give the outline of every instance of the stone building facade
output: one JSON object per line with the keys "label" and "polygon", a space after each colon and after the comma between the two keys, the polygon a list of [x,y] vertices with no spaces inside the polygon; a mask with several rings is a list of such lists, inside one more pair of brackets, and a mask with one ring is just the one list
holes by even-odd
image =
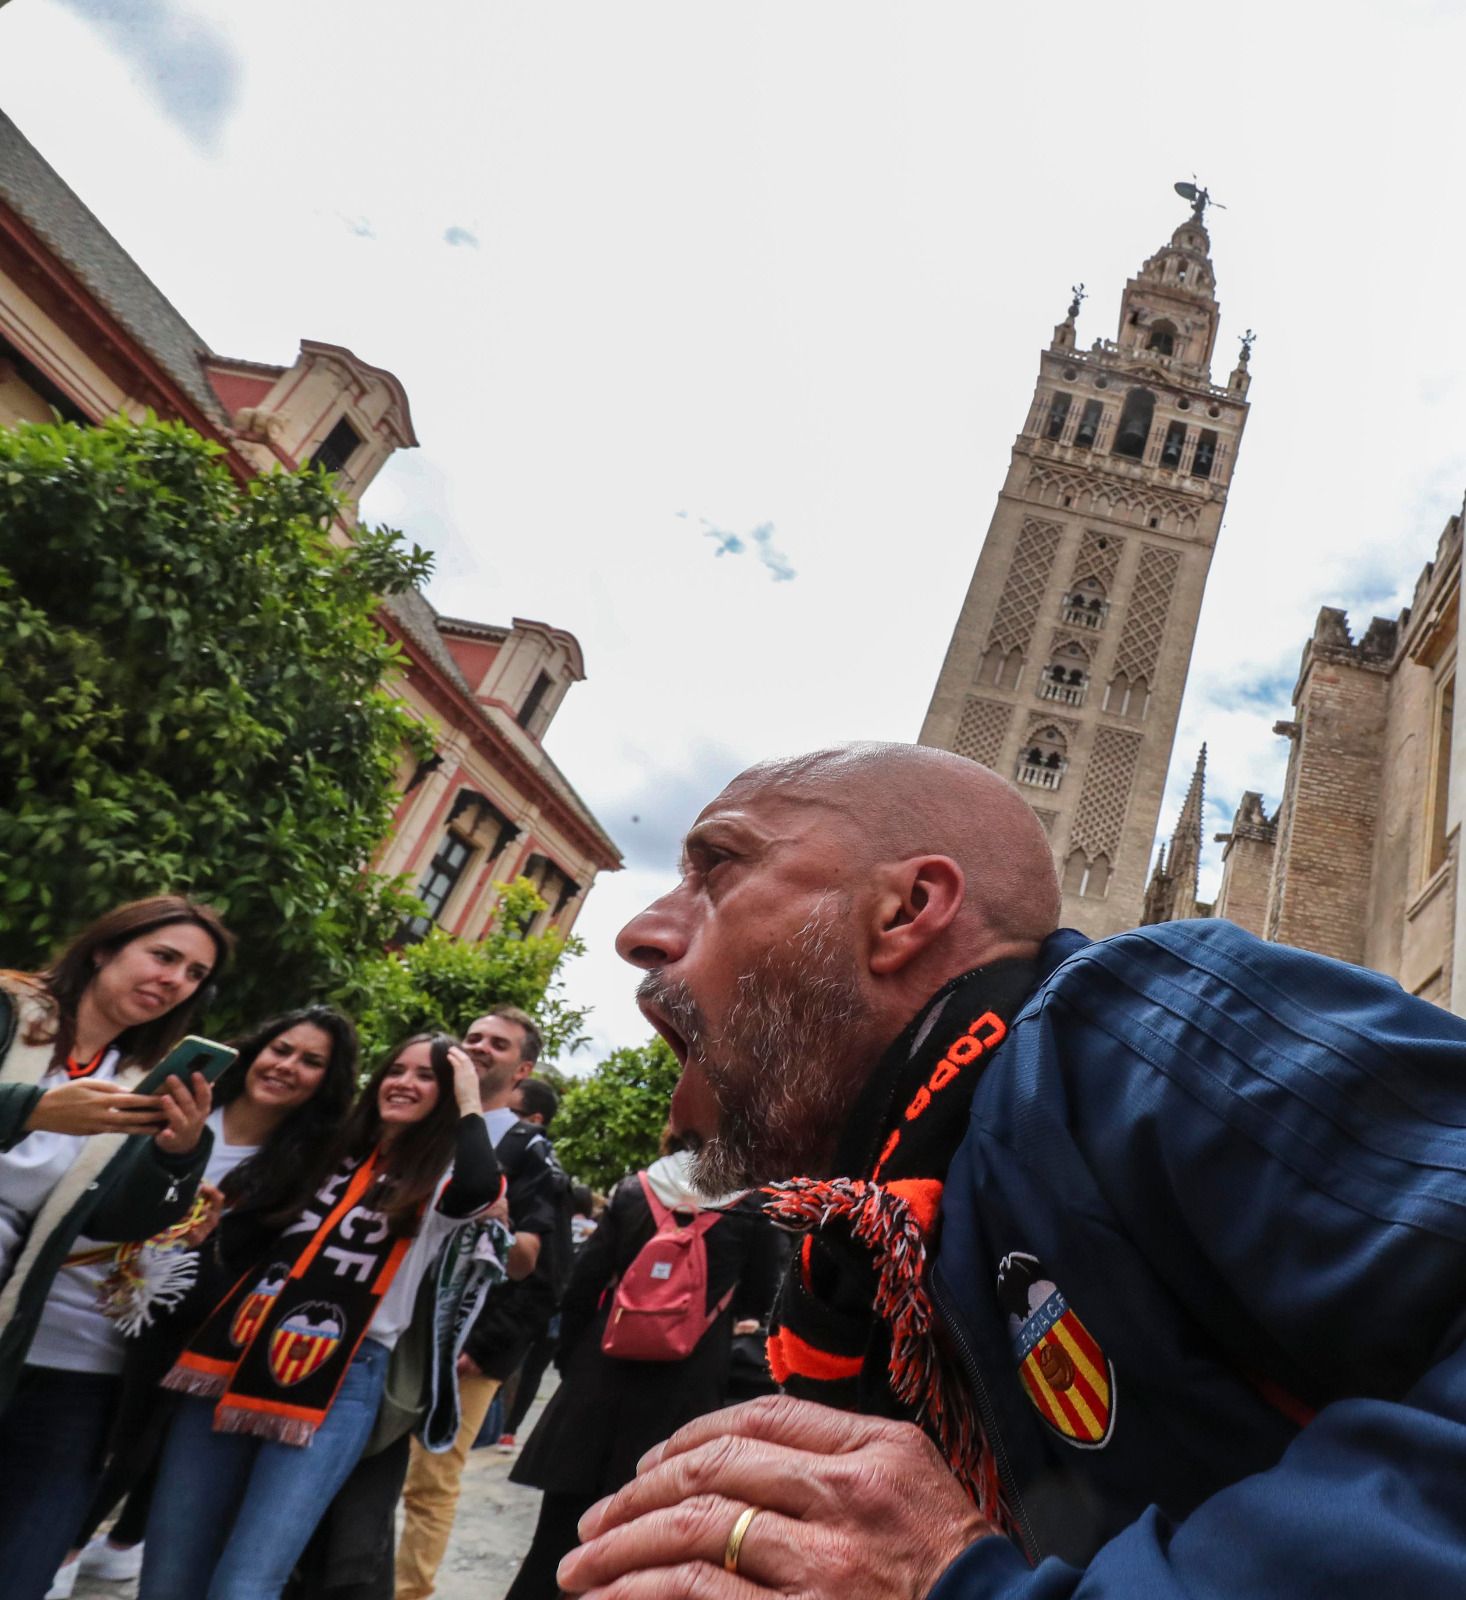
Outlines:
{"label": "stone building facade", "polygon": [[[237,359],[214,352],[10,120],[0,113],[0,427],[22,420],[97,422],[114,413],[139,418],[147,411],[185,422],[222,447],[226,464],[239,478],[313,461],[332,470],[347,500],[336,537],[350,539],[358,499],[395,450],[417,445],[406,394],[394,375],[335,345],[305,339],[288,366]],[[564,695],[586,674],[580,647],[572,635],[549,624],[518,619],[504,626],[440,617],[424,596],[414,593],[385,602],[380,621],[402,645],[406,662],[396,688],[410,710],[432,727],[436,753],[422,764],[404,757],[395,829],[377,866],[407,876],[431,910],[431,918],[403,932],[410,938],[435,921],[462,938],[480,938],[494,918],[497,881],[529,875],[550,901],[540,920],[570,929],[598,872],[621,866],[619,850],[542,746],[546,730]]]}
{"label": "stone building facade", "polygon": [[1040,359],[1038,381],[920,735],[921,742],[951,750],[1013,776],[1028,794],[1051,839],[1064,888],[1063,921],[1098,937],[1138,923],[1142,914],[1150,858],[1200,606],[1247,415],[1248,341],[1224,388],[1210,381],[1219,314],[1203,200],[1124,287],[1117,336],[1079,351],[1075,336],[1082,289]]}
{"label": "stone building facade", "polygon": [[1291,717],[1275,726],[1291,744],[1283,794],[1275,815],[1268,818],[1259,793],[1245,793],[1230,832],[1216,836],[1225,846],[1221,887],[1215,910],[1262,936],[1371,967],[1395,977],[1412,993],[1466,1012],[1466,939],[1458,940],[1466,886],[1458,869],[1462,809],[1466,794],[1466,741],[1456,736],[1454,701],[1459,642],[1462,517],[1457,514],[1444,527],[1433,559],[1420,574],[1410,607],[1393,620],[1374,618],[1357,641],[1342,610],[1324,607],[1303,650]]}

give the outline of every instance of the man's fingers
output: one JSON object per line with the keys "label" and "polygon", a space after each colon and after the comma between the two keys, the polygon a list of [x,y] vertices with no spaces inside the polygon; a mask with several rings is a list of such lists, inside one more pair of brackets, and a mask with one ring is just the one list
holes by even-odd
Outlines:
{"label": "man's fingers", "polygon": [[737,1435],[777,1443],[823,1455],[850,1453],[889,1435],[895,1425],[880,1419],[857,1416],[814,1403],[780,1395],[763,1397],[697,1418],[643,1456],[637,1466],[641,1473],[673,1454],[695,1448],[723,1435]]}
{"label": "man's fingers", "polygon": [[[573,1594],[596,1590],[632,1574],[702,1562],[712,1567],[720,1577],[731,1534],[749,1504],[720,1495],[699,1495],[608,1529],[565,1557],[557,1573],[561,1588]],[[786,1584],[796,1581],[804,1564],[794,1536],[799,1525],[771,1510],[760,1509],[745,1528],[738,1554],[738,1576],[745,1581]],[[679,1591],[666,1589],[669,1598]]]}
{"label": "man's fingers", "polygon": [[671,1567],[629,1574],[604,1587],[585,1592],[583,1600],[769,1600],[771,1591],[748,1581],[740,1575],[732,1575],[702,1562],[692,1562]]}
{"label": "man's fingers", "polygon": [[717,1495],[774,1510],[797,1520],[830,1506],[834,1474],[828,1457],[813,1460],[809,1452],[737,1435],[725,1435],[669,1457],[642,1472],[612,1496],[592,1507],[581,1520],[579,1533],[586,1540],[649,1513],[700,1496]]}

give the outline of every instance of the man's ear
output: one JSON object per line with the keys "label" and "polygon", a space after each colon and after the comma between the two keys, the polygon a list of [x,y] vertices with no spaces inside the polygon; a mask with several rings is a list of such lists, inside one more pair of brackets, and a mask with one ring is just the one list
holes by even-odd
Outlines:
{"label": "man's ear", "polygon": [[884,976],[899,971],[921,955],[946,932],[962,907],[966,882],[960,866],[949,857],[934,855],[911,858],[881,869],[883,880],[876,899],[868,964],[872,972]]}

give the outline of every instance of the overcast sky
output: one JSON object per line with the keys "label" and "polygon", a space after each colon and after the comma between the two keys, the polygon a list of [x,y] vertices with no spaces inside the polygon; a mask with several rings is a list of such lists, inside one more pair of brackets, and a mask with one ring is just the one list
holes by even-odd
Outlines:
{"label": "overcast sky", "polygon": [[0,9],[0,103],[217,351],[289,363],[302,336],[344,344],[403,380],[423,447],[389,464],[363,508],[439,552],[431,598],[445,612],[483,620],[544,619],[580,637],[589,675],[560,710],[547,746],[626,853],[628,871],[599,879],[579,926],[591,950],[571,971],[573,994],[594,1004],[595,1055],[646,1035],[609,942],[621,921],[670,883],[679,836],[705,799],[749,760],[841,739],[915,738],[1050,334],[1077,280],[1089,285],[1078,337],[1114,337],[1122,283],[1187,214],[1171,184],[1196,174],[1228,208],[1209,215],[1223,320],[1212,377],[1224,383],[1244,328],[1257,329],[1251,414],[1202,616],[1161,830],[1168,834],[1200,742],[1210,741],[1207,840],[1250,787],[1277,803],[1286,749],[1270,727],[1288,712],[1299,653],[1321,603],[1347,606],[1356,629],[1401,607],[1466,486],[1459,64],[1466,56],[1466,4],[1408,0],[1373,5],[963,4],[433,0],[228,0],[16,0]]}

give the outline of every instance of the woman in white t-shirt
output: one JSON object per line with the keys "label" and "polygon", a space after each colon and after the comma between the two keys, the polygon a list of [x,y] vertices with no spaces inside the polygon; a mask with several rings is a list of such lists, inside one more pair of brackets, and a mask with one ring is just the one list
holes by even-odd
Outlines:
{"label": "woman in white t-shirt", "polygon": [[[88,1500],[111,1413],[116,1381],[50,1367],[30,1352],[59,1271],[79,1235],[110,1241],[146,1238],[187,1214],[211,1143],[204,1129],[212,1098],[201,1073],[189,1084],[171,1078],[163,1094],[142,1097],[131,1090],[189,1029],[204,984],[219,970],[234,941],[213,909],[181,897],[160,896],[119,906],[90,925],[43,972],[0,974],[0,1564],[7,1600],[40,1600]],[[60,1548],[41,1530],[60,1525]]]}
{"label": "woman in white t-shirt", "polygon": [[[124,1340],[117,1317],[103,1314],[95,1277],[108,1272],[109,1264],[66,1268],[57,1281],[71,1292],[53,1294],[35,1343],[44,1345],[59,1299],[85,1327],[72,1335],[80,1370],[123,1371],[124,1381],[111,1458],[73,1545],[88,1545],[78,1564],[74,1547],[58,1572],[47,1600],[68,1596],[80,1571],[108,1581],[135,1578],[139,1572],[153,1476],[169,1409],[157,1386],[185,1339],[303,1206],[320,1184],[355,1094],[359,1048],[350,1019],[330,1007],[313,1005],[274,1018],[235,1043],[238,1059],[216,1086],[208,1126],[214,1138],[200,1188],[209,1212],[187,1237],[199,1249],[184,1256],[194,1279],[174,1306],[152,1306],[137,1337]],[[128,1502],[107,1536],[91,1536],[125,1494]]]}

